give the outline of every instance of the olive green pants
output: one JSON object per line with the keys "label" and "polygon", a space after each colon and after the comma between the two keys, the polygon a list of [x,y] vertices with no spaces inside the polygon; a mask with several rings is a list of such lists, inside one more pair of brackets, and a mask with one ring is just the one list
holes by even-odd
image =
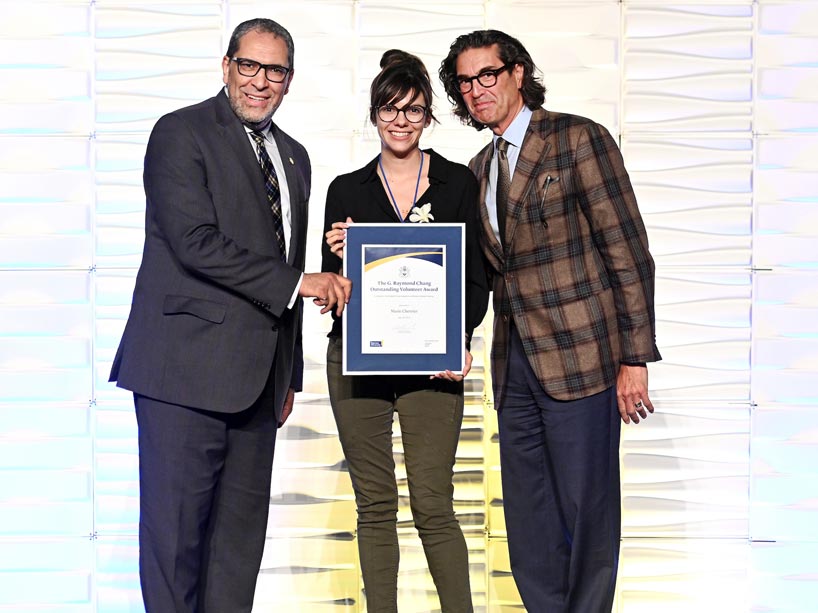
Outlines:
{"label": "olive green pants", "polygon": [[333,336],[329,342],[327,357],[328,386],[333,411],[355,494],[358,516],[358,544],[368,613],[397,613],[397,579],[400,553],[397,532],[398,493],[392,444],[393,414],[397,412],[400,425],[412,514],[438,594],[443,613],[471,613],[472,608],[466,543],[453,509],[453,468],[463,415],[463,384],[431,379],[427,376],[343,376],[341,339]]}

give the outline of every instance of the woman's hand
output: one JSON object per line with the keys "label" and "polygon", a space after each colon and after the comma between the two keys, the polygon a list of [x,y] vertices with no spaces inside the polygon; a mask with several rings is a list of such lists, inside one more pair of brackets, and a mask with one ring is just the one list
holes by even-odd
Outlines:
{"label": "woman's hand", "polygon": [[349,216],[345,222],[336,222],[332,224],[331,229],[325,234],[326,242],[330,248],[332,253],[343,260],[343,254],[346,241],[346,230],[353,221]]}
{"label": "woman's hand", "polygon": [[471,353],[467,350],[465,353],[465,363],[463,369],[462,374],[457,374],[450,370],[444,371],[430,377],[431,380],[436,378],[456,382],[462,381],[469,372],[470,371],[473,360]]}

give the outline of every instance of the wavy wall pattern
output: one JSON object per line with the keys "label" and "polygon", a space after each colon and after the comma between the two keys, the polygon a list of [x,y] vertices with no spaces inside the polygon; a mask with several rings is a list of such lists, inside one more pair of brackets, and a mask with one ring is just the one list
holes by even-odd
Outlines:
{"label": "wavy wall pattern", "polygon": [[[816,577],[818,423],[815,414],[818,229],[816,139],[818,108],[818,6],[812,0],[724,0],[720,2],[637,0],[456,0],[401,3],[388,0],[210,1],[38,0],[3,3],[0,24],[0,309],[0,611],[121,612],[142,611],[137,575],[138,463],[131,398],[107,383],[107,374],[127,313],[143,240],[142,158],[149,130],[160,114],[214,94],[221,85],[220,60],[234,24],[257,15],[271,15],[292,30],[297,46],[295,82],[276,119],[309,148],[315,170],[308,268],[318,268],[324,193],[334,175],[361,166],[378,152],[377,134],[366,122],[367,91],[383,50],[400,46],[421,56],[433,74],[456,34],[485,26],[507,30],[523,40],[544,72],[548,107],[594,117],[618,137],[645,218],[657,267],[658,340],[665,359],[650,370],[657,415],[623,434],[623,545],[616,613],[810,611],[818,600]],[[309,309],[305,321],[306,388],[278,444],[268,540],[258,584],[256,611],[364,611],[356,550],[354,499],[327,399],[324,373],[327,321]],[[456,510],[468,540],[476,609],[493,613],[521,610],[506,552],[497,434],[487,356],[490,324],[474,343],[475,360],[456,466]],[[400,610],[424,613],[438,607],[406,501],[405,475],[396,427],[397,475],[402,496]],[[458,125],[438,97],[438,124],[423,143],[464,163],[489,137]]]}

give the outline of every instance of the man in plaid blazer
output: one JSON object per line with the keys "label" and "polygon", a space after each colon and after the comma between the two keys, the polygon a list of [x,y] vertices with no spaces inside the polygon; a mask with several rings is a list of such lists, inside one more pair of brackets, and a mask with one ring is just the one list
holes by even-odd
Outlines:
{"label": "man in plaid blazer", "polygon": [[460,120],[478,129],[490,128],[494,139],[469,162],[481,185],[482,248],[491,267],[495,317],[491,355],[493,384],[499,424],[503,491],[512,573],[527,610],[538,613],[609,613],[613,603],[620,539],[619,437],[621,421],[637,423],[652,411],[646,363],[661,359],[655,343],[654,265],[634,194],[617,145],[605,127],[583,117],[547,111],[542,107],[545,93],[530,55],[518,40],[500,31],[488,30],[462,35],[453,43],[438,72]]}

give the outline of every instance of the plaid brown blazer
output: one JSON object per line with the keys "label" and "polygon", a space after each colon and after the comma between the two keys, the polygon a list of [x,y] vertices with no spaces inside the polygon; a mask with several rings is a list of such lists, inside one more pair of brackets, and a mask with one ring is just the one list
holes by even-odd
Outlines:
{"label": "plaid brown blazer", "polygon": [[647,235],[620,152],[612,136],[603,126],[583,117],[538,109],[533,112],[512,179],[507,212],[505,254],[490,225],[485,200],[492,143],[479,152],[468,164],[480,182],[481,245],[490,267],[495,315],[491,356],[495,400],[499,404],[503,397],[510,323],[515,322],[531,365],[545,391],[556,399],[571,400],[593,395],[615,384],[620,364],[661,360],[655,341],[654,288],[654,263],[648,249]]}

